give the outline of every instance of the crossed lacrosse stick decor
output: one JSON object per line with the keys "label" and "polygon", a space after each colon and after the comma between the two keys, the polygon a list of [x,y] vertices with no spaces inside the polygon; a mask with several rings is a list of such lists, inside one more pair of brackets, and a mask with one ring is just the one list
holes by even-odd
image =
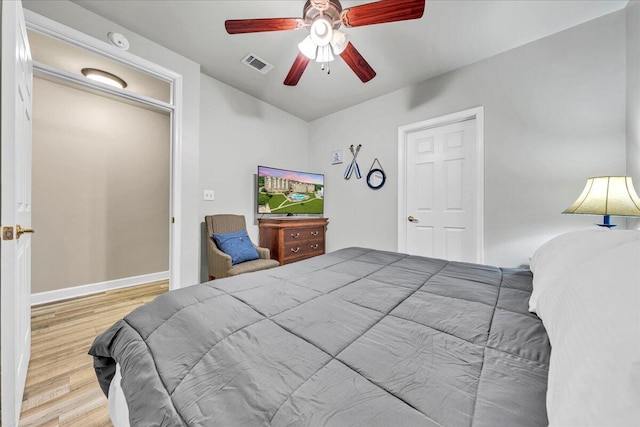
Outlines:
{"label": "crossed lacrosse stick decor", "polygon": [[351,162],[348,166],[345,172],[344,177],[347,181],[351,176],[355,168],[355,174],[357,179],[362,178],[359,166],[357,162],[357,156],[363,144],[359,144],[354,150],[354,145],[351,145],[349,148],[353,156],[353,158]]}

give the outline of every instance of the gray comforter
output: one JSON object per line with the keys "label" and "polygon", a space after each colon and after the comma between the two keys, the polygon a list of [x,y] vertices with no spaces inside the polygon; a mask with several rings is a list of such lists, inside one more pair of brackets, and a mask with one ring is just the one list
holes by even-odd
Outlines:
{"label": "gray comforter", "polygon": [[526,310],[532,279],[530,271],[454,262],[358,248],[349,248],[278,268],[210,282],[167,293],[137,309],[97,338],[90,350],[99,381],[106,394],[117,362],[121,365],[122,385],[129,407],[131,426],[541,426],[546,425],[545,396],[550,346],[540,319]]}

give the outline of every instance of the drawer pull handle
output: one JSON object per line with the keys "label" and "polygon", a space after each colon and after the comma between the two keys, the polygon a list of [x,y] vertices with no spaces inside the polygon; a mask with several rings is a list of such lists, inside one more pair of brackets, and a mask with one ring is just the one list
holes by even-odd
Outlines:
{"label": "drawer pull handle", "polygon": [[315,250],[316,248],[317,250],[319,246],[318,244],[315,244],[311,245],[311,248]]}
{"label": "drawer pull handle", "polygon": [[312,231],[311,234],[312,236],[316,236],[320,233],[317,231]]}
{"label": "drawer pull handle", "polygon": [[300,235],[300,233],[295,233],[297,234],[291,234],[291,237],[296,238],[298,238]]}
{"label": "drawer pull handle", "polygon": [[294,253],[298,253],[300,249],[299,247],[294,248],[296,249],[292,248],[291,247],[291,252]]}

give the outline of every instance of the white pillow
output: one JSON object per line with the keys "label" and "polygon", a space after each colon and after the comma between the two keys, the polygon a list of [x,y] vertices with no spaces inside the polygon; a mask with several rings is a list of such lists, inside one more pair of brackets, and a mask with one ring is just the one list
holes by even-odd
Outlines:
{"label": "white pillow", "polygon": [[597,257],[599,253],[607,249],[626,242],[640,239],[640,232],[633,230],[613,230],[603,227],[595,227],[587,229],[566,233],[552,239],[543,245],[535,252],[530,261],[530,268],[533,273],[533,290],[529,302],[529,311],[537,314],[537,302],[541,294],[553,284],[555,279],[573,268],[585,259]]}
{"label": "white pillow", "polygon": [[551,353],[547,395],[547,413],[550,426],[640,426],[640,232],[618,230],[611,232],[593,232],[579,237],[572,233],[549,245],[556,254],[552,258],[542,252],[536,259],[534,275],[534,292],[536,285],[536,274],[543,274],[544,286],[538,297],[536,310],[548,333],[552,349]]}

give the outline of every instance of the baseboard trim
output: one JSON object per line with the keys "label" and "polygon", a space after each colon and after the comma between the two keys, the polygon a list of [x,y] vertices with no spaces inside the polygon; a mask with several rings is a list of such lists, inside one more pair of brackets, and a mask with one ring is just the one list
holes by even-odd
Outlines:
{"label": "baseboard trim", "polygon": [[168,280],[170,275],[168,271],[153,273],[137,276],[113,280],[78,286],[52,291],[31,294],[31,305],[38,305],[66,299],[79,297],[101,292],[148,283],[164,280]]}

